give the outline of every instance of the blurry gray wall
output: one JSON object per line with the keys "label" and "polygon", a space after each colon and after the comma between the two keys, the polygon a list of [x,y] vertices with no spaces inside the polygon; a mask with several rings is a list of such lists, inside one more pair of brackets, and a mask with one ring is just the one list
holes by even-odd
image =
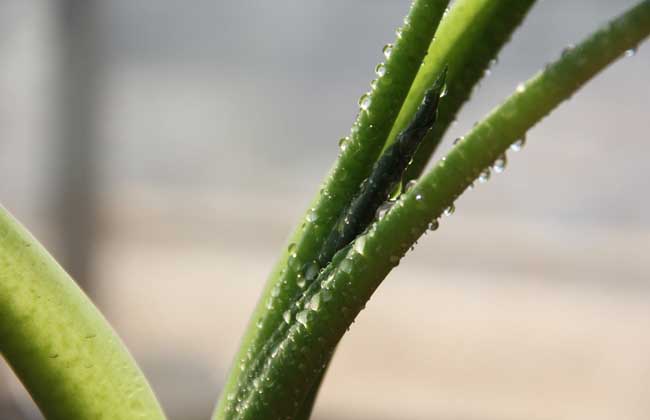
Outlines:
{"label": "blurry gray wall", "polygon": [[56,168],[52,182],[54,192],[52,209],[55,219],[56,235],[60,240],[54,251],[60,262],[87,293],[91,293],[92,279],[92,263],[94,255],[97,205],[96,201],[100,187],[96,169],[100,150],[97,125],[104,72],[104,67],[101,63],[104,52],[102,36],[103,28],[98,0],[57,0],[54,5],[56,31],[57,67],[55,71],[56,91],[51,104],[55,118],[53,140],[55,144],[53,157]]}

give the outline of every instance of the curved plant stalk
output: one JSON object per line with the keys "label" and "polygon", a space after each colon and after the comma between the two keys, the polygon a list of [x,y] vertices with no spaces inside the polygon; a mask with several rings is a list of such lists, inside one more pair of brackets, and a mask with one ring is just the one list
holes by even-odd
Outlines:
{"label": "curved plant stalk", "polygon": [[165,417],[149,385],[133,359],[105,319],[82,291],[29,232],[0,207],[0,351],[48,420],[75,420],[102,419],[129,420],[159,420]]}
{"label": "curved plant stalk", "polygon": [[373,92],[360,98],[360,111],[348,138],[342,139],[340,155],[305,218],[308,222],[293,233],[290,246],[283,254],[270,276],[243,338],[225,386],[214,414],[214,419],[227,418],[226,411],[235,409],[235,395],[238,389],[246,385],[239,381],[248,364],[282,321],[282,314],[304,290],[305,282],[302,274],[305,264],[315,260],[325,238],[332,228],[341,212],[350,201],[361,183],[368,175],[383,146],[424,57],[449,0],[415,0],[394,45],[387,45],[383,51],[387,61],[377,66],[378,79],[372,83]]}
{"label": "curved plant stalk", "polygon": [[235,420],[253,420],[263,418],[293,418],[308,395],[312,385],[319,377],[334,348],[380,283],[414,243],[427,229],[481,173],[503,155],[511,144],[524,136],[526,131],[595,75],[627,50],[635,48],[650,32],[650,0],[646,0],[611,22],[524,84],[518,86],[516,92],[478,124],[460,143],[395,204],[391,210],[366,233],[357,238],[352,245],[335,256],[331,266],[311,284],[296,304],[296,314],[287,319],[288,327],[280,340],[273,340],[274,348],[254,382],[255,388],[240,405]]}
{"label": "curved plant stalk", "polygon": [[[534,4],[536,0],[525,0],[514,2],[507,2],[496,0],[459,0],[443,18],[432,42],[423,64],[418,73],[405,102],[396,122],[384,145],[385,151],[393,144],[396,135],[413,116],[414,108],[419,102],[427,83],[449,62],[454,63],[454,76],[447,83],[447,95],[439,115],[439,119],[422,143],[403,177],[404,182],[418,177],[463,103],[468,99],[474,86],[496,61],[497,54]],[[315,381],[299,415],[298,420],[307,419],[323,377]]]}
{"label": "curved plant stalk", "polygon": [[[409,162],[426,134],[435,122],[438,105],[445,81],[445,72],[443,71],[432,88],[427,93],[413,121],[400,135],[390,148],[382,154],[373,167],[371,174],[362,184],[357,194],[339,218],[317,258],[306,270],[305,275],[310,282],[306,291],[283,314],[283,322],[267,340],[263,347],[255,356],[242,376],[242,382],[249,385],[240,387],[233,400],[242,401],[249,392],[259,392],[259,386],[255,383],[255,379],[268,358],[273,356],[277,344],[288,330],[291,320],[298,316],[304,302],[300,299],[313,289],[313,281],[318,275],[327,276],[346,252],[343,248],[349,248],[352,241],[370,226],[379,206],[387,200],[394,185],[399,182]],[[309,411],[320,382],[318,381],[312,385],[312,398],[306,398],[305,403],[310,407],[303,407],[305,411]],[[235,411],[241,409],[240,405],[235,405]],[[333,264],[329,264],[335,256]]]}
{"label": "curved plant stalk", "polygon": [[535,0],[504,1],[500,0],[458,0],[441,22],[424,62],[414,82],[388,138],[387,144],[392,143],[397,135],[412,118],[423,96],[424,90],[431,85],[444,66],[449,66],[449,73],[447,83],[447,95],[441,104],[437,123],[423,142],[407,172],[405,179],[417,179],[461,107],[469,97],[474,87],[494,63],[499,52],[534,4]]}
{"label": "curved plant stalk", "polygon": [[363,181],[358,192],[341,214],[327,238],[324,242],[311,271],[315,277],[319,269],[327,266],[335,253],[350,243],[369,226],[375,217],[377,211],[382,204],[386,202],[395,186],[401,182],[404,173],[427,133],[435,123],[439,101],[445,85],[446,68],[425,95],[422,103],[412,121],[398,136],[395,142],[382,153],[373,166],[372,170],[367,179]]}

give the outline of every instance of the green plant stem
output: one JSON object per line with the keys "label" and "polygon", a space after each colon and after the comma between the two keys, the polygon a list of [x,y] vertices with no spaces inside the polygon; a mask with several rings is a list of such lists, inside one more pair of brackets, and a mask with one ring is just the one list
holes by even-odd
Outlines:
{"label": "green plant stem", "polygon": [[214,414],[215,419],[227,418],[227,412],[232,411],[237,403],[238,390],[246,386],[240,380],[248,365],[282,321],[282,315],[303,291],[299,280],[305,264],[315,260],[323,242],[335,223],[338,217],[357,191],[360,184],[368,175],[382,148],[413,81],[449,0],[415,0],[398,37],[384,64],[385,73],[376,82],[376,86],[361,110],[339,157],[309,211],[305,223],[296,230],[290,239],[291,249],[284,252],[269,278],[243,338],[225,386]]}
{"label": "green plant stem", "polygon": [[[496,0],[459,0],[443,18],[429,47],[428,52],[411,88],[396,122],[391,131],[384,146],[384,152],[392,144],[397,135],[413,117],[415,109],[420,102],[425,89],[432,83],[433,78],[446,64],[451,63],[454,73],[447,83],[447,94],[438,115],[439,120],[424,140],[403,177],[404,181],[417,178],[425,166],[464,102],[468,99],[474,87],[489,69],[498,53],[533,5],[536,0],[525,0],[514,2],[507,2]],[[305,404],[309,405],[313,404],[321,379],[312,386],[312,398],[307,398]],[[303,413],[310,413],[311,407],[303,409]],[[308,418],[308,414],[302,414],[298,418]]]}
{"label": "green plant stem", "polygon": [[261,392],[249,392],[235,419],[252,420],[263,418],[291,418],[310,390],[310,386],[321,373],[334,348],[381,282],[407,251],[426,230],[431,221],[437,219],[472,182],[530,128],[595,75],[627,50],[634,48],[650,33],[650,0],[646,0],[611,22],[528,81],[518,87],[516,92],[478,124],[459,144],[398,201],[390,211],[365,234],[356,239],[344,259],[337,263],[334,271],[318,278],[300,300],[310,303],[292,322],[284,338],[277,343],[273,356],[268,358],[256,380]]}
{"label": "green plant stem", "polygon": [[36,240],[0,206],[0,352],[29,392],[47,420],[77,420],[100,419],[130,420],[135,419],[157,420],[165,417],[149,385],[133,359],[105,319],[75,283]]}
{"label": "green plant stem", "polygon": [[424,140],[407,172],[405,179],[415,179],[420,175],[450,124],[454,121],[459,110],[470,96],[473,88],[495,62],[499,52],[534,4],[535,0],[504,1],[500,0],[458,0],[443,19],[430,46],[424,62],[414,82],[388,138],[387,145],[392,143],[397,135],[413,117],[426,89],[430,86],[444,66],[448,66],[447,94],[439,109],[437,123]]}

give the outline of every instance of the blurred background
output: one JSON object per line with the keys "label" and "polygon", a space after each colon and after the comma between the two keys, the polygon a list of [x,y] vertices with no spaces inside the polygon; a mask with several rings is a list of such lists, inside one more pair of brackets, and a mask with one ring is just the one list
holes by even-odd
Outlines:
{"label": "blurred background", "polygon": [[[250,313],[276,256],[338,153],[337,140],[347,134],[357,109],[357,98],[367,90],[384,43],[391,42],[411,1],[401,0],[235,2],[152,0],[1,0],[0,17],[0,202],[34,232],[97,302],[147,373],[171,420],[208,419]],[[441,420],[646,419],[650,416],[650,228],[649,166],[650,49],[644,44],[634,56],[616,63],[530,132],[523,151],[509,154],[507,170],[459,198],[454,215],[443,219],[439,230],[423,239],[381,287],[341,343],[316,405],[315,419]],[[451,129],[441,152],[532,74],[600,24],[634,4],[635,0],[539,1]],[[0,361],[0,419],[37,420],[41,417],[6,365]]]}

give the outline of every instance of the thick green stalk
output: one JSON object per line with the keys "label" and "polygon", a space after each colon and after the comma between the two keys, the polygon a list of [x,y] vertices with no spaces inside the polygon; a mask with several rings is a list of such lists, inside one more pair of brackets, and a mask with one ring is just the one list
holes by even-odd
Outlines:
{"label": "thick green stalk", "polygon": [[0,206],[0,352],[29,392],[47,420],[83,420],[94,419],[129,420],[136,419],[159,420],[165,417],[149,385],[133,359],[105,319],[75,283],[36,240]]}
{"label": "thick green stalk", "polygon": [[426,90],[445,66],[449,67],[447,83],[447,95],[441,104],[437,123],[423,142],[406,174],[405,180],[418,178],[450,124],[454,121],[459,110],[469,97],[474,87],[496,60],[498,53],[527,14],[536,0],[505,1],[501,0],[458,0],[443,19],[430,46],[423,65],[415,79],[398,117],[390,133],[387,144],[391,143],[397,135],[412,118]]}
{"label": "thick green stalk", "polygon": [[[438,113],[439,119],[424,141],[404,175],[403,180],[417,179],[462,105],[469,97],[474,87],[496,60],[498,53],[533,5],[536,0],[525,0],[514,2],[507,2],[496,0],[459,0],[443,18],[428,51],[423,64],[411,88],[396,122],[384,146],[386,150],[413,116],[414,107],[419,104],[423,94],[435,75],[448,63],[452,63],[452,76],[447,83],[447,94]],[[310,407],[304,407],[300,419],[307,419],[321,380],[319,378],[312,387],[312,395],[302,404]]]}
{"label": "thick green stalk", "polygon": [[248,365],[282,321],[282,314],[303,291],[306,284],[303,274],[305,264],[315,260],[323,242],[331,230],[339,215],[350,201],[361,183],[368,175],[382,148],[424,57],[449,0],[415,0],[394,45],[385,49],[386,62],[377,67],[378,78],[374,83],[372,93],[360,100],[360,112],[352,128],[349,138],[342,143],[341,153],[307,215],[306,220],[294,233],[290,241],[292,245],[284,252],[268,280],[245,334],[214,415],[215,419],[228,418],[238,402],[237,392],[247,385],[241,382],[242,374],[246,372]]}
{"label": "thick green stalk", "polygon": [[526,83],[519,86],[516,92],[479,124],[444,158],[395,204],[391,210],[365,234],[357,238],[342,260],[337,260],[334,270],[318,277],[301,298],[301,311],[289,320],[290,325],[283,339],[277,342],[271,357],[267,358],[263,368],[255,379],[256,392],[250,392],[241,404],[236,420],[254,420],[264,418],[292,418],[310,391],[310,386],[317,379],[338,342],[384,278],[428,227],[430,222],[437,219],[472,182],[530,128],[595,75],[627,50],[634,48],[650,33],[650,0],[646,0],[611,22]]}

